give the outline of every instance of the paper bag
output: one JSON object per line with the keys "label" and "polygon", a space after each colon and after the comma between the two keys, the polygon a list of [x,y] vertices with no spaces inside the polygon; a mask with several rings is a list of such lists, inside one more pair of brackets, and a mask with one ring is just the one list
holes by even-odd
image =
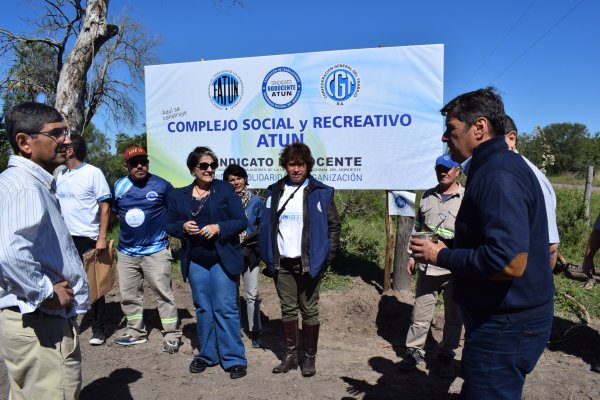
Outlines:
{"label": "paper bag", "polygon": [[114,240],[109,240],[107,247],[100,255],[96,255],[96,250],[92,249],[83,254],[83,260],[84,267],[87,275],[89,286],[89,296],[90,306],[99,298],[103,296],[114,287],[116,279],[116,269],[113,265],[114,252],[113,248]]}

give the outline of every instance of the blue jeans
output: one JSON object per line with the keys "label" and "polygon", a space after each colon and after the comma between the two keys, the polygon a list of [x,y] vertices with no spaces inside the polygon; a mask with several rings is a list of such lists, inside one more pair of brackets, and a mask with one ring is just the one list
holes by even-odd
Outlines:
{"label": "blue jeans", "polygon": [[462,398],[482,400],[487,399],[521,399],[526,375],[532,371],[544,350],[550,335],[553,318],[553,309],[551,305],[546,305],[537,310],[528,310],[520,312],[505,314],[488,314],[464,309],[465,341],[461,364],[464,378],[461,394]]}
{"label": "blue jeans", "polygon": [[191,262],[188,276],[191,288],[194,305],[196,309],[197,329],[199,344],[199,353],[194,356],[212,366],[220,363],[225,370],[235,365],[247,365],[244,346],[241,339],[240,328],[240,321],[237,300],[238,289],[237,284],[238,276],[228,274],[219,263],[207,267]]}

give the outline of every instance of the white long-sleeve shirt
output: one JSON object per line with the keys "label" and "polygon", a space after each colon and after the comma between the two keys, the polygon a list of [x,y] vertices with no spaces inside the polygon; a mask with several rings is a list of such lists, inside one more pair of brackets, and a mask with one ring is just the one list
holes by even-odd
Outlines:
{"label": "white long-sleeve shirt", "polygon": [[[23,157],[12,155],[9,160],[8,167],[0,176],[0,308],[17,306],[23,314],[39,309],[47,314],[68,317],[87,312],[88,307],[88,285],[83,266],[62,216],[55,194],[55,185],[52,175],[35,163]],[[42,302],[53,295],[53,284],[66,280],[74,292],[74,301],[71,309],[52,309],[41,306]]]}

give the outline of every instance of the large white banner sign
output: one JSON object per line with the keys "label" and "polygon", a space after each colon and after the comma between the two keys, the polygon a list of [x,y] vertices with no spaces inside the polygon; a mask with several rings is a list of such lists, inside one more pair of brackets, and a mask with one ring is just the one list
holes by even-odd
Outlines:
{"label": "large white banner sign", "polygon": [[435,185],[434,161],[442,152],[442,118],[439,112],[443,97],[443,45],[416,46],[321,52],[150,66],[145,67],[148,146],[151,171],[173,183],[177,188],[193,181],[185,161],[195,146],[210,146],[219,157],[218,178],[228,164],[237,163],[247,170],[251,188],[265,188],[285,175],[278,165],[279,153],[285,145],[294,141],[302,141],[310,147],[316,161],[312,174],[318,179],[338,189],[425,189]]}

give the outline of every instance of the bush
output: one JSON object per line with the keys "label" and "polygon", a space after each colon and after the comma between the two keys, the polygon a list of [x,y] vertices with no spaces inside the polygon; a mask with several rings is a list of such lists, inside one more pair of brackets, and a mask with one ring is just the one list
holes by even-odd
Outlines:
{"label": "bush", "polygon": [[557,221],[560,237],[560,252],[566,259],[581,261],[583,253],[582,243],[587,241],[589,234],[589,230],[584,218],[584,209],[583,192],[575,190],[556,190],[557,200]]}
{"label": "bush", "polygon": [[[586,222],[585,218],[584,197],[582,189],[556,189],[557,203],[557,221],[560,237],[560,242],[559,253],[565,257],[568,261],[577,264],[581,264],[594,221],[600,210],[600,193],[592,193],[590,204],[590,216],[591,222],[589,226]],[[600,261],[600,257],[595,260]]]}
{"label": "bush", "polygon": [[342,222],[340,244],[333,270],[340,272],[344,271],[349,272],[363,267],[365,263],[371,263],[383,268],[384,263],[386,243],[385,226],[385,191],[336,191],[336,204]]}

